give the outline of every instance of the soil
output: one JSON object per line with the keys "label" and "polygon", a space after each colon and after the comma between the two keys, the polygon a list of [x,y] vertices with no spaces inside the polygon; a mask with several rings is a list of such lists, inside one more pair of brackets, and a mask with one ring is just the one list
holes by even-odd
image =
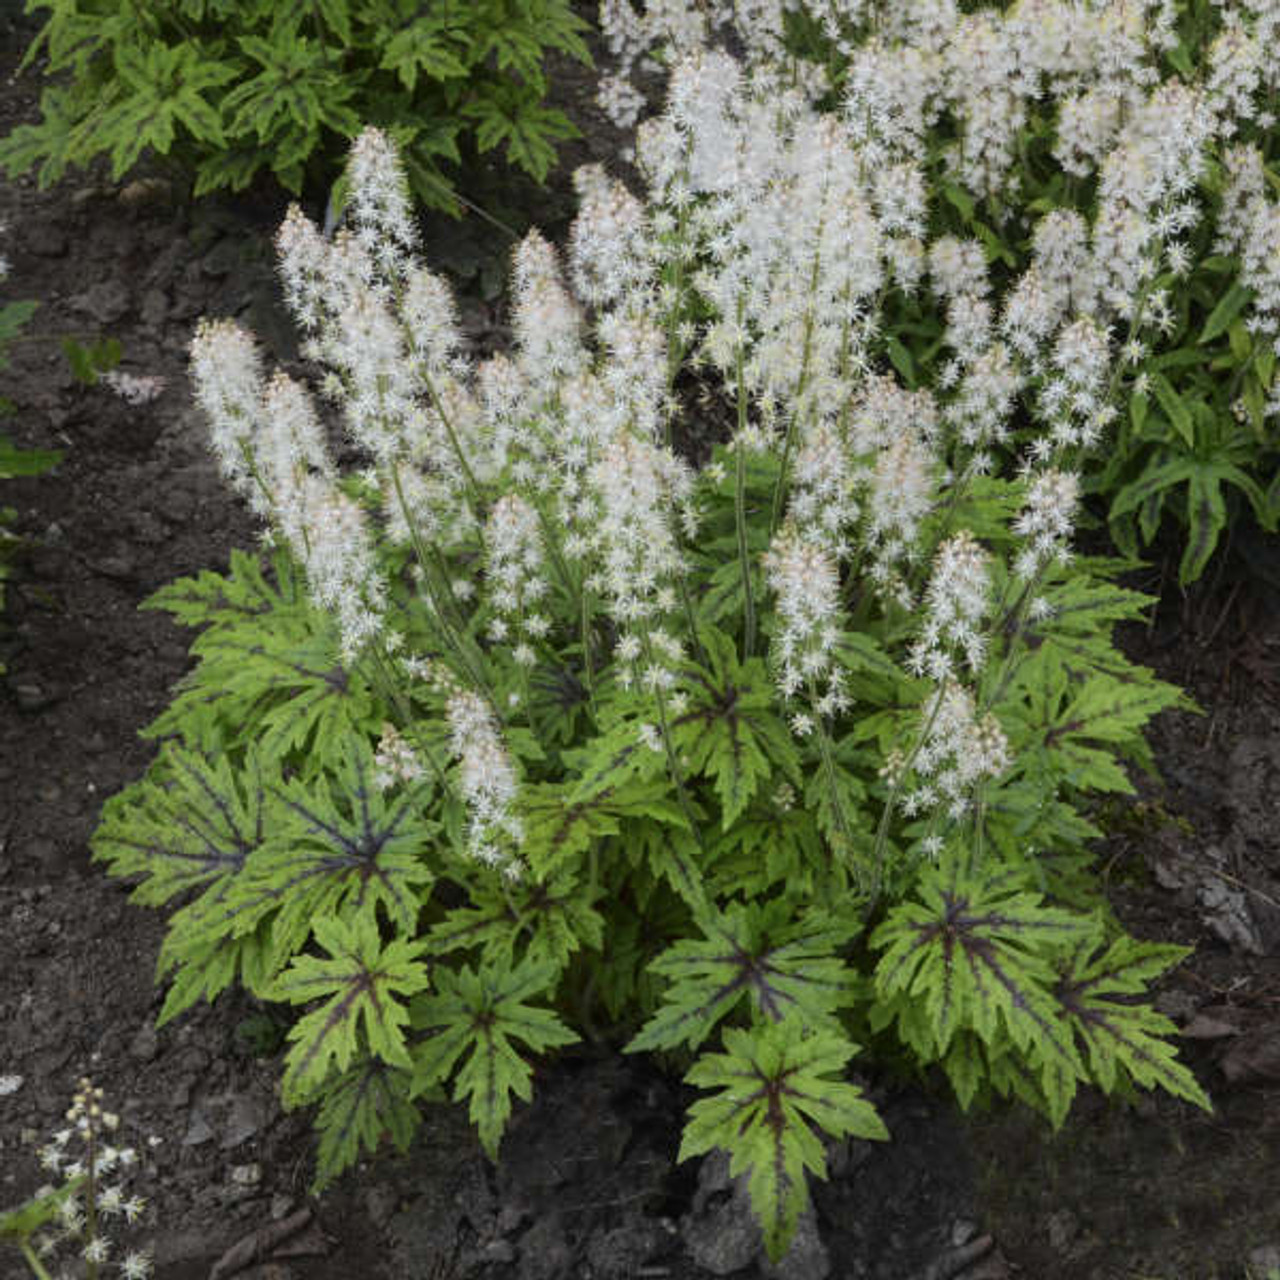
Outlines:
{"label": "soil", "polygon": [[[225,565],[231,548],[252,545],[256,529],[218,480],[185,379],[185,348],[198,315],[240,315],[284,361],[296,354],[271,275],[270,237],[284,209],[278,193],[181,206],[162,180],[111,184],[80,178],[41,193],[28,180],[0,183],[9,297],[41,300],[30,340],[14,346],[3,388],[17,412],[2,428],[22,446],[65,450],[55,473],[3,486],[25,540],[0,637],[0,937],[0,1074],[23,1082],[0,1100],[0,1204],[16,1204],[41,1182],[33,1148],[57,1126],[78,1076],[91,1073],[144,1153],[145,1227],[163,1280],[202,1279],[229,1248],[247,1240],[238,1272],[265,1280],[696,1277],[758,1271],[755,1236],[723,1164],[676,1165],[683,1088],[647,1062],[589,1053],[564,1055],[540,1073],[534,1102],[515,1116],[496,1169],[485,1160],[462,1114],[441,1107],[409,1154],[364,1164],[319,1198],[309,1197],[311,1136],[307,1116],[282,1113],[258,1009],[242,995],[200,1007],[157,1033],[152,975],[163,921],[89,863],[88,844],[103,799],[141,775],[154,749],[137,732],[161,711],[188,663],[188,635],[139,603],[173,577]],[[1183,1053],[1215,1100],[1209,1116],[1161,1095],[1126,1106],[1086,1096],[1059,1136],[1017,1109],[964,1119],[941,1094],[872,1083],[893,1142],[843,1146],[780,1274],[799,1280],[987,1280],[1014,1275],[1036,1280],[1260,1280],[1280,1259],[1280,618],[1276,540],[1245,543],[1245,576],[1209,582],[1185,600],[1168,591],[1152,625],[1124,637],[1131,651],[1189,690],[1204,711],[1167,713],[1151,735],[1161,779],[1142,779],[1139,801],[1104,815],[1111,834],[1101,854],[1116,909],[1135,933],[1196,947],[1160,990],[1159,1004],[1181,1027]],[[507,247],[474,221],[432,224],[426,238],[438,265],[467,282],[466,323],[479,343],[498,325],[497,285]],[[560,231],[570,206],[569,165],[616,154],[619,140],[585,107],[584,76],[562,75],[586,131],[548,193],[475,178],[506,207]],[[54,338],[116,336],[127,372],[165,377],[164,394],[141,408],[74,382]],[[0,131],[33,116],[33,79],[0,84]],[[0,23],[0,66],[13,67],[30,29]],[[0,1279],[25,1274],[13,1255],[0,1257]]]}

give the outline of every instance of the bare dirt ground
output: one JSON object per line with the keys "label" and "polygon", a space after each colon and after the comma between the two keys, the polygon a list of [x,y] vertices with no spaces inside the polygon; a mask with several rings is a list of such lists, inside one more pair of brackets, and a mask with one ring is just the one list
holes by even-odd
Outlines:
{"label": "bare dirt ground", "polygon": [[[229,1248],[250,1237],[262,1245],[240,1273],[263,1280],[674,1277],[753,1274],[754,1237],[722,1168],[676,1166],[683,1088],[648,1064],[599,1054],[565,1055],[541,1074],[534,1104],[517,1114],[496,1170],[486,1162],[463,1116],[442,1108],[408,1157],[375,1160],[311,1200],[308,1117],[282,1114],[274,1087],[279,1068],[259,1010],[242,996],[197,1009],[156,1034],[152,974],[163,922],[90,864],[87,845],[103,799],[140,775],[154,747],[138,737],[186,668],[189,636],[138,603],[174,577],[225,564],[231,548],[252,545],[256,531],[218,481],[185,380],[184,350],[199,314],[240,315],[282,359],[294,353],[271,275],[270,236],[284,209],[280,196],[180,207],[161,183],[112,185],[81,177],[42,193],[27,181],[0,182],[3,249],[14,265],[6,296],[42,301],[30,331],[51,340],[19,343],[1,389],[17,410],[1,427],[21,445],[65,450],[56,473],[3,486],[27,542],[0,634],[0,946],[0,1071],[24,1082],[0,1102],[0,1204],[16,1203],[40,1183],[33,1147],[56,1126],[80,1074],[92,1073],[145,1153],[146,1230],[163,1280],[202,1279]],[[1134,652],[1191,691],[1205,713],[1166,715],[1153,735],[1163,781],[1143,780],[1141,801],[1109,812],[1103,861],[1117,910],[1138,934],[1196,946],[1159,995],[1217,1108],[1211,1117],[1161,1097],[1127,1107],[1087,1098],[1058,1137],[1020,1111],[962,1119],[942,1095],[871,1081],[894,1142],[843,1149],[784,1273],[798,1280],[997,1280],[1261,1280],[1280,1259],[1280,550],[1254,537],[1220,575],[1185,601],[1169,590],[1152,626],[1126,637]],[[468,281],[467,324],[480,342],[501,317],[492,286],[506,252],[484,228],[433,225],[426,238],[438,263]],[[73,382],[54,337],[118,337],[125,371],[165,376],[168,390],[143,408]],[[28,31],[0,31],[0,131],[32,116],[33,80],[8,80]],[[561,227],[570,204],[564,171],[549,195],[514,187],[527,217]],[[606,158],[616,141],[595,124],[572,158]],[[0,1278],[24,1275],[16,1255],[0,1258]]]}

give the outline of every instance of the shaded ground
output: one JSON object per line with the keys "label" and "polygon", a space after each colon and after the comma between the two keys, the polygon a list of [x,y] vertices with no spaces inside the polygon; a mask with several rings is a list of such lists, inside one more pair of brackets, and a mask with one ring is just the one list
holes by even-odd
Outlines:
{"label": "shaded ground", "polygon": [[[167,392],[141,409],[74,383],[55,344],[23,343],[2,386],[18,412],[4,427],[20,444],[66,450],[56,474],[4,486],[29,544],[0,634],[0,915],[0,1073],[23,1076],[22,1087],[0,1100],[0,1205],[16,1202],[39,1183],[32,1147],[56,1125],[79,1074],[92,1072],[144,1147],[153,1239],[164,1280],[204,1276],[228,1247],[262,1227],[297,1224],[258,1279],[509,1277],[702,1277],[754,1266],[751,1233],[722,1169],[675,1166],[682,1091],[643,1062],[567,1055],[542,1077],[535,1104],[516,1115],[497,1171],[486,1164],[463,1116],[442,1109],[410,1156],[362,1168],[319,1201],[309,1201],[309,1122],[279,1111],[272,1046],[250,1001],[229,997],[155,1034],[151,974],[162,925],[88,864],[87,845],[102,799],[140,775],[152,752],[136,731],[160,711],[187,664],[185,634],[137,604],[171,578],[224,562],[255,533],[216,477],[186,388],[182,354],[198,314],[239,314],[285,357],[292,339],[275,303],[268,240],[282,209],[273,199],[181,211],[157,186],[100,187],[75,180],[44,194],[25,183],[0,183],[5,252],[15,265],[7,296],[42,300],[32,332],[119,337],[126,371],[166,376]],[[1197,946],[1160,995],[1218,1109],[1212,1118],[1160,1097],[1128,1109],[1087,1098],[1059,1138],[1022,1112],[961,1121],[940,1098],[876,1089],[894,1143],[843,1148],[786,1275],[887,1280],[988,1280],[1010,1274],[1037,1280],[1242,1280],[1250,1252],[1280,1245],[1280,647],[1274,544],[1252,544],[1253,578],[1165,606],[1153,628],[1127,637],[1137,654],[1189,688],[1207,713],[1166,715],[1154,735],[1165,784],[1144,783],[1143,802],[1111,813],[1107,865],[1117,908],[1136,933]],[[496,321],[488,297],[502,257],[487,232],[444,226],[429,241],[443,266],[470,278],[467,325],[481,340]],[[507,195],[552,223],[568,209],[564,182],[550,198],[517,187]],[[30,85],[0,85],[0,132],[29,115]],[[607,156],[613,140],[597,129],[573,157]],[[0,1278],[25,1274],[0,1257]]]}

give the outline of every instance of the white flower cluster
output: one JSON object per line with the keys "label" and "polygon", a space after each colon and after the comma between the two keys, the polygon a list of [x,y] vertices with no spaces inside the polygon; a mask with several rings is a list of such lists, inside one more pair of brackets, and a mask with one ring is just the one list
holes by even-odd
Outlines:
{"label": "white flower cluster", "polygon": [[201,322],[190,345],[191,366],[197,399],[208,417],[214,449],[224,475],[261,515],[270,518],[306,572],[309,589],[317,605],[339,618],[344,654],[353,659],[382,628],[385,593],[376,568],[372,539],[363,510],[339,489],[321,425],[309,392],[300,384],[278,370],[264,386],[258,354],[251,338],[229,321]]}
{"label": "white flower cluster", "polygon": [[488,555],[487,576],[489,600],[495,614],[489,626],[489,637],[496,643],[510,646],[516,662],[522,667],[532,667],[538,659],[533,645],[544,638],[550,630],[550,620],[536,609],[550,588],[544,572],[544,551],[537,510],[518,494],[505,494],[492,506],[485,528],[485,542]]}
{"label": "white flower cluster", "polygon": [[979,671],[984,661],[987,639],[981,624],[991,605],[990,554],[982,548],[967,530],[962,530],[941,544],[937,550],[925,597],[926,613],[920,636],[911,651],[908,665],[913,672],[941,682],[951,678],[954,670],[954,654],[961,653],[970,671]]}
{"label": "white flower cluster", "polygon": [[479,861],[502,870],[509,877],[519,876],[519,865],[510,854],[508,844],[519,844],[523,828],[514,807],[518,789],[518,776],[502,739],[499,725],[490,706],[482,697],[468,690],[459,689],[447,698],[445,712],[450,731],[452,753],[460,760],[460,789],[469,811],[467,839],[470,854]]}
{"label": "white flower cluster", "polygon": [[914,772],[925,781],[904,798],[903,809],[910,816],[942,806],[950,820],[960,819],[968,809],[973,788],[987,778],[999,777],[1011,764],[1007,738],[993,714],[977,715],[972,694],[953,679],[943,681],[924,710],[927,734],[913,761]]}
{"label": "white flower cluster", "polygon": [[[770,586],[777,596],[777,610],[783,625],[774,643],[773,656],[778,668],[779,685],[784,698],[792,699],[806,692],[808,702],[821,717],[835,715],[849,706],[841,669],[836,665],[834,649],[839,636],[840,586],[837,562],[820,543],[802,538],[790,526],[776,536],[764,562]],[[813,721],[802,711],[792,720],[793,728],[801,737],[813,729]]]}
{"label": "white flower cluster", "polygon": [[[1241,145],[1230,148],[1225,155],[1226,182],[1222,195],[1222,212],[1218,222],[1219,239],[1216,249],[1238,255],[1242,266],[1241,283],[1255,291],[1250,308],[1249,327],[1253,333],[1271,339],[1274,352],[1280,356],[1280,203],[1267,197],[1264,157],[1255,145]],[[1280,413],[1280,389],[1278,385],[1268,409],[1270,414]]]}
{"label": "white flower cluster", "polygon": [[127,1190],[127,1184],[138,1168],[137,1152],[131,1147],[116,1145],[111,1136],[119,1129],[119,1117],[102,1106],[103,1091],[86,1078],[81,1079],[66,1118],[68,1123],[37,1151],[42,1169],[57,1176],[69,1191],[59,1200],[56,1223],[37,1237],[35,1243],[38,1254],[46,1259],[68,1244],[76,1249],[82,1259],[96,1268],[108,1263],[126,1280],[143,1280],[153,1274],[154,1266],[150,1252],[133,1249],[114,1257],[115,1245],[109,1232],[118,1220],[130,1226],[139,1222],[146,1208],[146,1199]]}

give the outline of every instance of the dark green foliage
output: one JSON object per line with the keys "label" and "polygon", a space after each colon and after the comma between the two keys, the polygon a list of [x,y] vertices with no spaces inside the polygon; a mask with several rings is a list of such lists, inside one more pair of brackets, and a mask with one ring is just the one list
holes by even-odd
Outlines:
{"label": "dark green foliage", "polygon": [[28,12],[49,11],[45,25],[24,58],[24,67],[44,58],[43,72],[59,78],[42,91],[40,123],[19,126],[0,145],[0,161],[11,175],[37,167],[42,186],[104,154],[119,179],[148,151],[175,160],[190,174],[196,196],[222,188],[242,190],[261,173],[270,173],[290,192],[336,179],[349,140],[367,123],[383,123],[397,139],[415,195],[429,205],[456,213],[462,211],[449,179],[466,154],[501,149],[507,160],[541,181],[555,162],[555,144],[576,133],[562,112],[542,105],[548,86],[542,60],[553,48],[587,62],[583,23],[568,0],[436,0],[427,6],[408,0],[330,0],[284,5],[268,0],[28,0]]}

